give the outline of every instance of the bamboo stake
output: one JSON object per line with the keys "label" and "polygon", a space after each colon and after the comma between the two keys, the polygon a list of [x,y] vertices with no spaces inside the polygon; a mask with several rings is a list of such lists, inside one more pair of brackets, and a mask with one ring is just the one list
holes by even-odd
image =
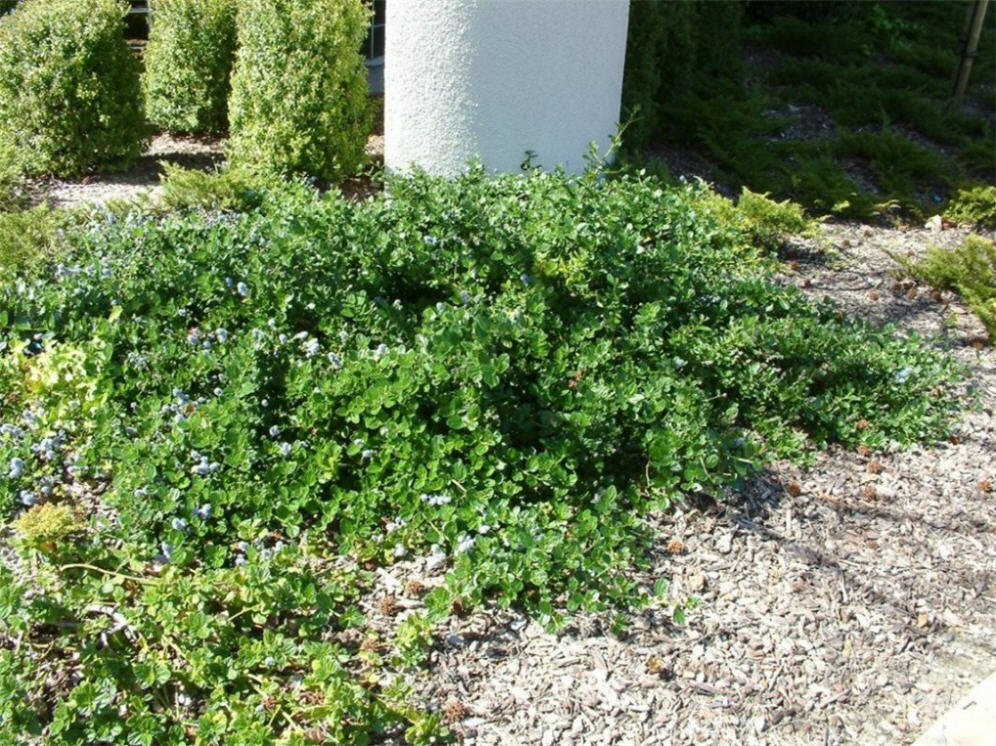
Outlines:
{"label": "bamboo stake", "polygon": [[978,53],[978,45],[989,0],[974,0],[966,18],[966,27],[967,33],[963,37],[963,41],[959,63],[955,74],[951,100],[949,106],[952,110],[960,105],[966,91],[973,61]]}
{"label": "bamboo stake", "polygon": [[958,38],[958,58],[951,77],[949,89],[953,93],[957,84],[960,74],[962,62],[967,46],[968,39],[975,15],[976,3],[974,1],[965,3],[966,11],[964,17],[963,26]]}

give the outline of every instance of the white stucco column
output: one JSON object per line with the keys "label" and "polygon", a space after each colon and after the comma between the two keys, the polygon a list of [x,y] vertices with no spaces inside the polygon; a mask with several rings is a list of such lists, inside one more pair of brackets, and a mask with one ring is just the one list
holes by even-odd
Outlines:
{"label": "white stucco column", "polygon": [[549,169],[561,164],[574,173],[582,170],[589,143],[595,141],[604,150],[618,125],[628,18],[628,0],[389,0],[386,7],[385,96],[385,164],[391,170],[403,170],[415,164],[434,174],[454,175],[464,170],[469,160],[479,156],[489,170],[517,172],[528,150],[536,152],[534,163]]}

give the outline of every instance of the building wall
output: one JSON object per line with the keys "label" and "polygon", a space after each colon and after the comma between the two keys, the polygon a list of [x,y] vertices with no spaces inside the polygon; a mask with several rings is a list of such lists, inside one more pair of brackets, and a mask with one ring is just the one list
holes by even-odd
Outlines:
{"label": "building wall", "polygon": [[463,170],[470,159],[480,156],[487,169],[509,172],[518,171],[527,151],[536,152],[534,163],[549,168],[563,164],[570,172],[583,170],[589,143],[595,141],[604,149],[618,124],[628,15],[628,0],[397,0],[387,4],[385,75],[385,162],[389,169],[404,169],[415,164],[431,172],[452,175]]}

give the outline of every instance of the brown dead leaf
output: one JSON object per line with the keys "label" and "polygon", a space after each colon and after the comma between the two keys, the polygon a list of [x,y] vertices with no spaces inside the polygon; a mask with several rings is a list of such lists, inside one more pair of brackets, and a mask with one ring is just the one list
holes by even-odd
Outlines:
{"label": "brown dead leaf", "polygon": [[674,555],[679,554],[685,551],[685,547],[681,539],[673,538],[666,544],[666,551],[670,554]]}
{"label": "brown dead leaf", "polygon": [[461,702],[454,698],[450,698],[445,703],[442,709],[444,717],[447,723],[452,725],[464,719],[467,715],[467,707]]}
{"label": "brown dead leaf", "polygon": [[386,595],[377,600],[377,608],[378,612],[386,616],[391,616],[397,612],[399,607],[397,600],[393,595]]}

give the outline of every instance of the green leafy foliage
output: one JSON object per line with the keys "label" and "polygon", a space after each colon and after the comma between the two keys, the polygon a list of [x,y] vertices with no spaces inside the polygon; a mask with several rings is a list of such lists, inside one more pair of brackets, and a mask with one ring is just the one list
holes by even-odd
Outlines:
{"label": "green leafy foliage", "polygon": [[951,201],[945,213],[945,217],[957,223],[973,225],[985,228],[996,229],[996,186],[990,185],[980,185],[959,190]]}
{"label": "green leafy foliage", "polygon": [[304,3],[288,0],[250,0],[240,4],[237,20],[238,48],[233,76],[230,108],[231,138],[227,149],[233,164],[285,174],[304,174],[326,181],[335,181],[354,173],[364,158],[364,147],[372,126],[365,68],[359,49],[368,30],[369,8],[359,0],[320,0]]}
{"label": "green leafy foliage", "polygon": [[[313,732],[346,744],[376,733],[422,743],[443,735],[437,719],[405,704],[402,671],[425,662],[435,620],[457,606],[516,605],[553,624],[574,609],[622,609],[656,603],[666,587],[642,588],[627,571],[648,561],[648,514],[691,492],[720,494],[775,456],[799,456],[814,445],[906,443],[942,435],[955,404],[951,363],[915,339],[897,338],[807,301],[797,290],[775,284],[749,224],[700,185],[669,189],[650,176],[531,174],[490,178],[477,168],[453,182],[418,175],[390,182],[388,195],[357,203],[298,184],[262,185],[256,207],[245,213],[194,208],[178,215],[97,213],[68,232],[63,254],[20,270],[0,287],[0,466],[0,514],[12,521],[28,506],[86,501],[83,534],[55,558],[31,555],[37,574],[0,577],[0,633],[33,643],[0,651],[0,717],[25,732],[64,742],[302,742]],[[392,636],[358,651],[341,643],[341,631],[366,624],[356,602],[367,582],[358,570],[416,557],[446,576],[425,599],[430,614],[401,620]],[[757,222],[796,212],[753,195]],[[41,667],[67,673],[66,678],[36,676]]]}
{"label": "green leafy foliage", "polygon": [[53,256],[61,246],[65,228],[71,219],[67,214],[50,209],[45,205],[26,210],[16,209],[6,212],[0,212],[0,277],[9,278],[11,271],[22,269],[43,258]]}
{"label": "green leafy foliage", "polygon": [[[206,743],[312,743],[363,744],[387,736],[400,737],[408,730],[411,744],[443,736],[436,717],[418,713],[404,703],[406,691],[400,679],[383,684],[352,669],[350,652],[335,640],[356,601],[356,577],[325,565],[302,549],[287,548],[264,559],[253,549],[252,558],[237,567],[190,573],[168,567],[157,575],[135,575],[133,568],[110,569],[89,563],[46,564],[27,582],[0,568],[0,630],[9,635],[26,635],[33,643],[0,650],[0,692],[20,696],[0,698],[0,717],[10,731],[64,744],[111,743],[161,744]],[[72,657],[80,675],[61,682],[36,676],[38,662],[34,646],[48,645],[52,661]],[[94,544],[107,538],[98,533],[89,537]]]}
{"label": "green leafy foliage", "polygon": [[[692,15],[694,3],[634,3],[624,93],[628,107],[650,115],[636,118],[623,133],[627,148],[639,150],[648,143],[690,150],[708,166],[707,178],[792,200],[817,214],[831,213],[863,218],[894,213],[917,220],[939,211],[950,194],[961,185],[994,182],[994,130],[982,112],[992,111],[992,85],[996,71],[991,23],[984,30],[969,92],[970,105],[959,111],[948,110],[947,101],[964,8],[944,3],[822,3],[816,2],[748,3],[741,37],[752,67],[720,66],[711,74],[689,74],[680,66],[687,57],[686,48],[699,48],[687,34],[682,41],[666,43],[654,24],[666,13]],[[693,37],[718,41],[709,21]]]}
{"label": "green leafy foliage", "polygon": [[961,295],[986,326],[991,340],[996,339],[996,243],[984,237],[972,235],[967,237],[962,245],[954,249],[930,248],[925,258],[918,262],[904,261],[905,267],[914,277],[941,289],[953,290]]}
{"label": "green leafy foliage", "polygon": [[248,170],[244,168],[230,167],[211,172],[194,169],[187,169],[165,162],[160,201],[162,208],[168,211],[184,211],[194,209],[249,211],[259,207],[263,200],[265,184],[274,184],[273,179]]}
{"label": "green leafy foliage", "polygon": [[151,122],[170,131],[187,133],[220,132],[227,130],[230,80],[235,53],[235,26],[236,4],[223,0],[156,0],[152,5],[153,14],[149,40],[144,53],[143,90],[147,115]]}
{"label": "green leafy foliage", "polygon": [[666,0],[648,0],[632,4],[630,11],[623,92],[623,115],[632,120],[626,130],[626,140],[629,147],[639,147],[658,140],[671,130],[666,113],[669,104],[695,89],[699,78],[738,74],[740,66],[738,49],[743,3],[716,1],[703,2]]}
{"label": "green leafy foliage", "polygon": [[127,163],[140,153],[144,126],[139,90],[139,64],[123,39],[123,18],[129,5],[119,0],[96,0],[84,4],[71,0],[25,0],[16,12],[4,17],[0,27],[0,140],[16,147],[20,169],[32,174],[54,173],[64,177]]}
{"label": "green leafy foliage", "polygon": [[20,206],[23,201],[22,193],[23,179],[22,171],[18,163],[16,149],[10,141],[0,140],[0,214]]}
{"label": "green leafy foliage", "polygon": [[[224,535],[336,525],[341,545],[367,553],[386,516],[408,522],[396,539],[403,547],[452,550],[474,535],[492,556],[524,566],[516,588],[492,588],[485,572],[472,581],[511,601],[521,600],[526,568],[567,539],[544,528],[550,509],[582,536],[599,511],[617,517],[623,530],[614,538],[606,521],[597,522],[602,551],[628,544],[638,506],[666,502],[686,489],[717,490],[753,464],[757,413],[792,427],[819,412],[825,423],[812,433],[817,442],[883,443],[895,427],[851,433],[858,419],[906,422],[902,439],[932,432],[934,420],[920,418],[922,387],[938,384],[943,366],[926,353],[810,306],[791,291],[769,285],[748,233],[724,220],[697,189],[664,192],[653,180],[592,181],[540,176],[487,180],[478,172],[452,185],[426,178],[394,182],[390,198],[355,207],[337,198],[317,200],[304,188],[267,193],[258,212],[241,217],[197,213],[153,223],[115,220],[89,240],[72,263],[36,276],[31,293],[6,290],[4,313],[18,324],[11,351],[40,333],[45,353],[13,360],[8,388],[27,385],[25,370],[82,350],[71,388],[44,388],[45,414],[95,438],[73,449],[89,474],[106,473],[107,448],[116,453],[107,499],[119,506],[122,525],[147,536],[148,545],[185,538],[168,530],[169,521],[209,502],[217,515],[187,539],[197,557]],[[755,362],[765,408],[755,413],[736,379]],[[919,383],[896,388],[891,379],[910,357],[923,363]],[[551,602],[567,579],[560,575],[534,583],[537,596]],[[865,370],[860,379],[827,373],[858,355]],[[731,329],[767,340],[735,348]],[[771,353],[779,346],[809,344],[812,355]],[[796,441],[764,443],[772,453],[793,452]],[[204,559],[221,563],[230,554],[213,548]],[[858,379],[875,395],[854,398]]]}

